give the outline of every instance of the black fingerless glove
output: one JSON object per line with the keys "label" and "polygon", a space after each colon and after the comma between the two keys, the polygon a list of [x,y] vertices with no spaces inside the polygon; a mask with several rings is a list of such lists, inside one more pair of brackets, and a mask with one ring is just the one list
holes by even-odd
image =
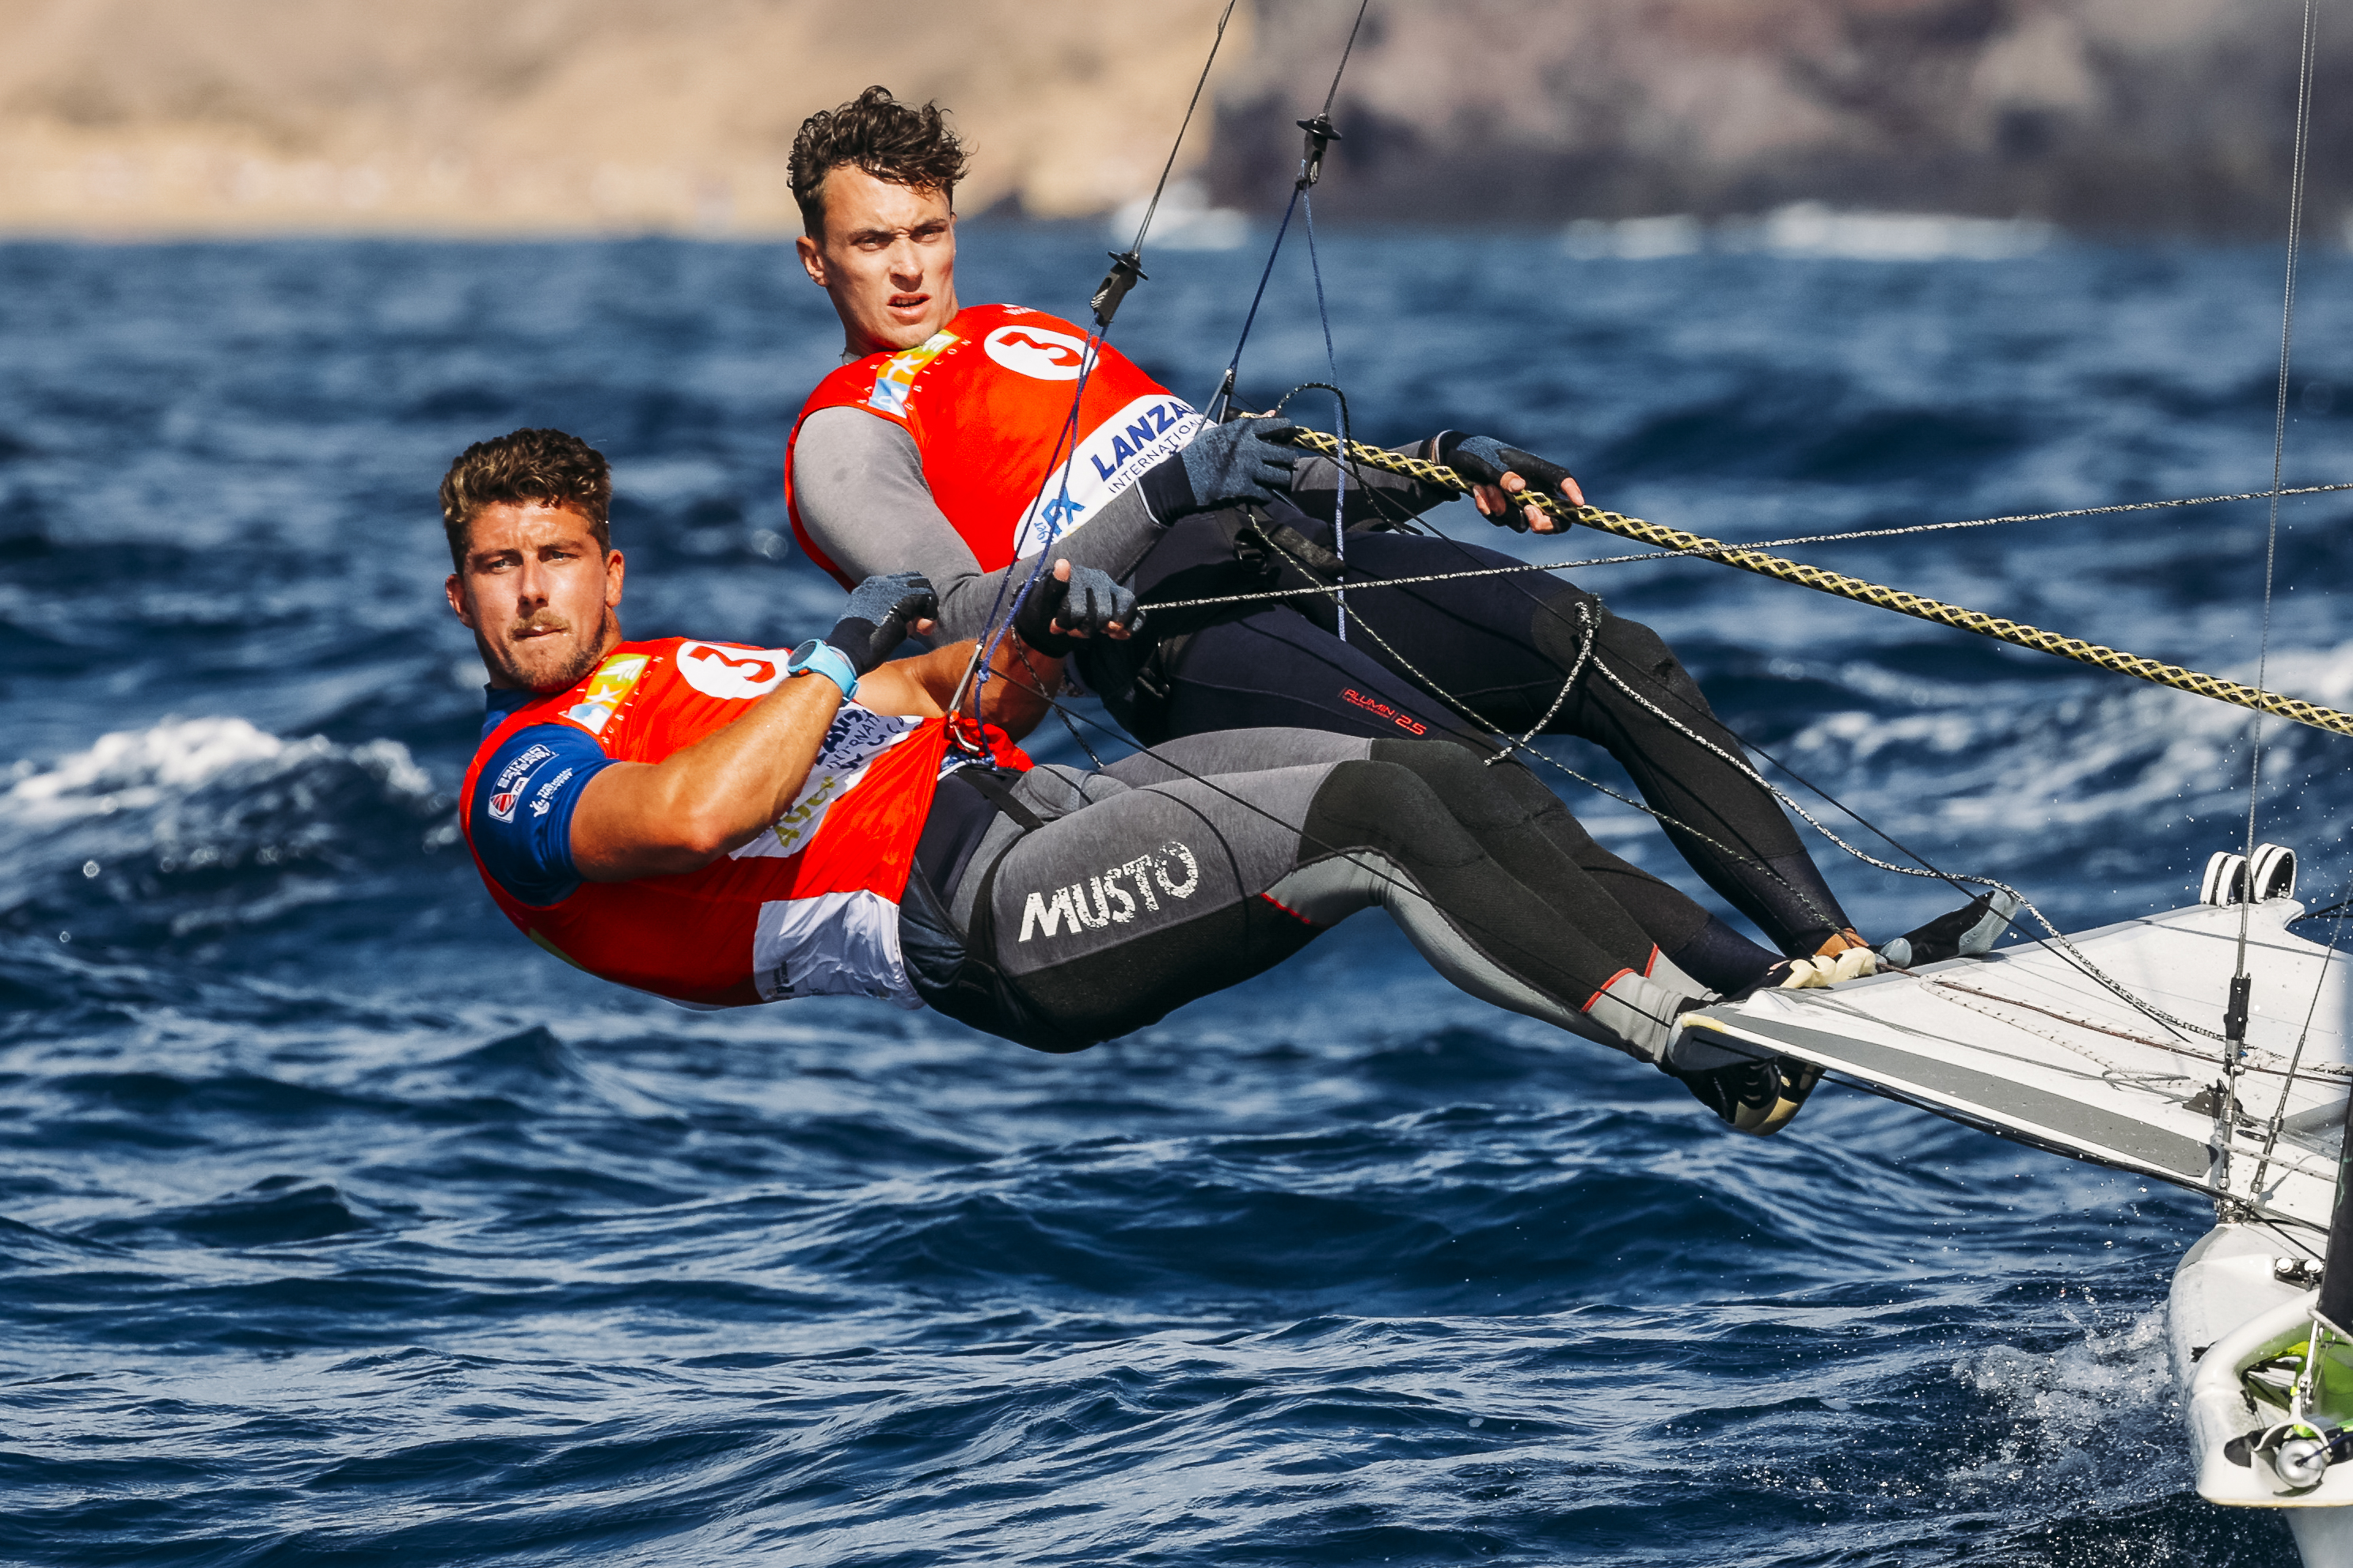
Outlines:
{"label": "black fingerless glove", "polygon": [[[1068,583],[1054,577],[1050,565],[1039,574],[1026,590],[1013,621],[1014,631],[1030,647],[1058,659],[1072,651],[1079,639],[1073,632],[1093,637],[1105,635],[1114,622],[1132,632],[1143,621],[1133,592],[1099,569],[1074,564]],[[1067,631],[1051,629],[1058,618]]]}
{"label": "black fingerless glove", "polygon": [[1525,533],[1529,527],[1523,509],[1527,496],[1539,492],[1557,501],[1563,499],[1562,484],[1572,478],[1568,469],[1519,448],[1506,446],[1493,437],[1450,431],[1442,432],[1436,439],[1438,460],[1474,484],[1499,485],[1505,473],[1515,473],[1527,482],[1528,489],[1491,521]]}
{"label": "black fingerless glove", "polygon": [[871,671],[890,656],[906,638],[911,622],[936,617],[939,605],[934,589],[923,575],[913,571],[870,576],[854,590],[840,619],[825,640],[847,656],[860,677]]}

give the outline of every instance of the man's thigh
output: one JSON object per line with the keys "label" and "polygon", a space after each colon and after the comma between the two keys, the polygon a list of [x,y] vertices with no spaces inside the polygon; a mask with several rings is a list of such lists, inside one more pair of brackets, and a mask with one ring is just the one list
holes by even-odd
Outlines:
{"label": "man's thigh", "polygon": [[[1556,691],[1564,674],[1553,653],[1581,645],[1588,625],[1599,626],[1604,614],[1599,599],[1549,574],[1524,572],[1360,591],[1349,596],[1349,617],[1365,630],[1351,633],[1373,656],[1404,674],[1401,664],[1409,661],[1431,682],[1506,725],[1513,725],[1516,709],[1540,698],[1536,710],[1514,728],[1534,721]],[[1393,579],[1524,565],[1513,557],[1442,537],[1363,531],[1348,536],[1347,559],[1351,570]]]}
{"label": "man's thigh", "polygon": [[1298,951],[1315,931],[1260,895],[1296,867],[1300,827],[1334,763],[1176,782],[1117,794],[1026,834],[997,866],[991,890],[996,964],[1029,999],[1064,1028],[1103,1038],[1129,1032],[1187,1001],[1246,979]]}
{"label": "man's thigh", "polygon": [[1246,616],[1218,623],[1194,633],[1170,672],[1170,697],[1162,710],[1161,730],[1172,737],[1244,728],[1307,729],[1363,738],[1451,736],[1478,742],[1487,740],[1488,731],[1353,643],[1346,643],[1291,610],[1273,606]]}
{"label": "man's thigh", "polygon": [[1371,755],[1371,740],[1316,730],[1288,728],[1256,728],[1216,731],[1173,738],[1108,765],[1094,776],[1140,788],[1187,779],[1365,759]]}

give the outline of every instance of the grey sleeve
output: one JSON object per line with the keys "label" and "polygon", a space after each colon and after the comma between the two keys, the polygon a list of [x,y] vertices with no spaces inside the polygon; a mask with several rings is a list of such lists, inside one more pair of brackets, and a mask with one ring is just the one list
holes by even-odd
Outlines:
{"label": "grey sleeve", "polygon": [[[1417,516],[1457,497],[1457,492],[1381,470],[1356,468],[1347,474],[1345,517],[1349,526],[1398,515]],[[1332,514],[1340,468],[1334,459],[1317,455],[1303,456],[1294,468],[1289,493],[1294,504],[1312,517],[1327,520]],[[1429,458],[1429,443],[1422,442],[1390,449],[1403,456]]]}
{"label": "grey sleeve", "polygon": [[[853,580],[886,572],[918,570],[929,578],[941,597],[941,636],[949,640],[981,636],[1007,578],[1027,579],[1035,556],[994,573],[983,573],[971,550],[939,507],[923,475],[919,449],[904,427],[857,407],[838,406],[818,411],[805,420],[794,447],[792,483],[801,522],[819,549]],[[1058,542],[1052,554],[1126,578],[1161,533],[1133,486]]]}

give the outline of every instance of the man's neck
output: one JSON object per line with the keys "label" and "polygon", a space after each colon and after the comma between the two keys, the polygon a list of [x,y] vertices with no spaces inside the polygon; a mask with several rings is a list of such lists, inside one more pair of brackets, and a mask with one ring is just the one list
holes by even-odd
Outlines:
{"label": "man's neck", "polygon": [[902,353],[922,345],[947,327],[960,311],[960,306],[951,300],[948,314],[932,330],[912,343],[902,345],[867,342],[845,321],[845,336],[840,363],[849,364],[873,354]]}

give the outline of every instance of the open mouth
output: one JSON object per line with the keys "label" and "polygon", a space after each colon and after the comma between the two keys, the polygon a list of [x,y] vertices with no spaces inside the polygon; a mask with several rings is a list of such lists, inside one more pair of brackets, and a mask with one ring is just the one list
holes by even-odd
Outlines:
{"label": "open mouth", "polygon": [[926,293],[892,295],[888,303],[890,309],[896,311],[908,311],[919,310],[929,302],[931,297]]}

